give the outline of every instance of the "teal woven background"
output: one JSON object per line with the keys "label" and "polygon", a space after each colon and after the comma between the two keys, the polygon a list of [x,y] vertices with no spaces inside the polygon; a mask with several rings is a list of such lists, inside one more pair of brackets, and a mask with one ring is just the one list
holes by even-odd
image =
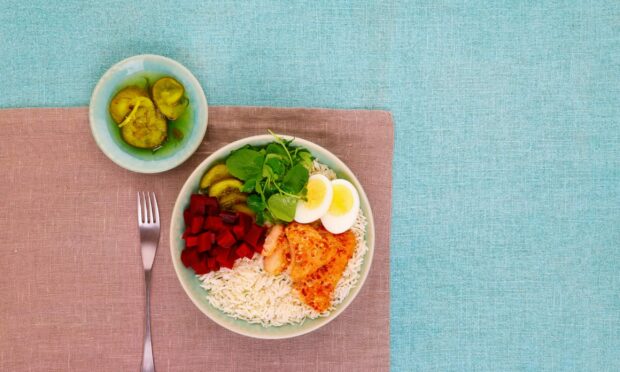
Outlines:
{"label": "teal woven background", "polygon": [[0,2],[0,107],[87,105],[94,85],[109,65],[134,54],[153,53],[172,57],[189,67],[204,86],[210,104],[389,109],[394,114],[396,133],[392,242],[391,351],[393,370],[620,370],[620,3],[616,1],[513,1],[343,2],[321,1],[306,2],[132,1],[35,1]]}

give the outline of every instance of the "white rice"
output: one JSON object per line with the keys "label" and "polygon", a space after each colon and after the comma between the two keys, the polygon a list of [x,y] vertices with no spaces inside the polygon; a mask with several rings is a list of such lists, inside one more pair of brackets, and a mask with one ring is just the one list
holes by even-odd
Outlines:
{"label": "white rice", "polygon": [[337,178],[336,173],[330,168],[326,165],[321,163],[316,160],[313,161],[313,166],[310,172],[311,175],[318,174],[322,174],[328,178],[329,180],[333,180]]}
{"label": "white rice", "polygon": [[[263,271],[263,257],[256,253],[252,259],[243,258],[236,261],[232,270],[225,268],[198,277],[202,282],[201,286],[208,291],[207,298],[211,305],[232,317],[254,323],[259,323],[266,327],[301,323],[307,318],[313,319],[322,316],[327,316],[339,304],[344,300],[360,278],[360,269],[368,249],[365,241],[366,225],[366,218],[360,211],[351,230],[355,235],[357,242],[356,249],[334,291],[331,308],[324,312],[319,313],[303,302],[293,290],[291,277],[286,272],[275,276]],[[330,179],[335,179],[336,175],[331,169],[315,160],[311,174],[321,173]]]}

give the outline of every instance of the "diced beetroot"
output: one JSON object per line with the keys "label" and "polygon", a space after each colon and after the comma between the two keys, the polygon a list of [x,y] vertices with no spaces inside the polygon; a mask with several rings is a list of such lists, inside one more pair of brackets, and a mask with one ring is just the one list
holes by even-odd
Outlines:
{"label": "diced beetroot", "polygon": [[208,267],[207,262],[206,260],[199,260],[195,262],[194,262],[192,266],[196,274],[200,275],[208,273],[210,271]]}
{"label": "diced beetroot", "polygon": [[243,239],[246,243],[250,244],[252,247],[256,248],[264,232],[264,228],[255,224],[253,224],[250,228],[246,234]]}
{"label": "diced beetroot", "polygon": [[229,249],[229,258],[230,258],[234,260],[239,259],[237,258],[243,257],[238,255],[237,256],[237,251],[238,245],[235,245]]}
{"label": "diced beetroot", "polygon": [[248,215],[243,213],[239,213],[238,216],[238,220],[236,224],[232,229],[233,234],[237,237],[238,240],[242,240],[245,235],[252,224],[252,217]]}
{"label": "diced beetroot", "polygon": [[204,215],[205,213],[205,209],[206,203],[205,198],[206,200],[207,196],[199,194],[192,194],[190,197],[190,208],[191,214],[195,216],[198,215]]}
{"label": "diced beetroot", "polygon": [[190,205],[184,212],[184,217],[186,228],[183,234],[185,241],[186,248],[181,254],[181,260],[186,267],[190,267],[199,275],[218,270],[222,267],[232,268],[237,258],[246,257],[251,258],[255,252],[262,252],[265,236],[265,229],[255,224],[252,216],[247,214],[220,210],[217,199],[199,194],[193,194],[190,198]]}
{"label": "diced beetroot", "polygon": [[183,213],[185,225],[188,226],[190,225],[192,217],[192,212],[191,214],[190,208],[186,208]]}
{"label": "diced beetroot", "polygon": [[199,260],[198,252],[196,250],[190,249],[186,249],[181,252],[181,260],[184,265],[189,268],[191,266],[196,262]]}
{"label": "diced beetroot", "polygon": [[190,198],[190,213],[193,215],[203,215],[207,214],[212,215],[219,213],[219,206],[216,198],[204,195],[198,194],[192,194]]}
{"label": "diced beetroot", "polygon": [[194,247],[198,245],[198,236],[187,236],[185,240],[185,244],[187,248]]}
{"label": "diced beetroot", "polygon": [[237,257],[244,257],[251,258],[253,255],[253,250],[245,243],[241,243],[237,249],[236,249],[235,253]]}
{"label": "diced beetroot", "polygon": [[267,230],[263,229],[263,232],[260,237],[258,243],[255,248],[255,251],[259,253],[262,253],[266,237],[266,231]]}
{"label": "diced beetroot", "polygon": [[211,249],[205,252],[203,252],[209,256],[209,257],[213,257],[217,256],[217,249],[216,251],[217,246],[214,244],[213,243]]}
{"label": "diced beetroot", "polygon": [[204,227],[206,230],[218,232],[226,228],[220,216],[207,216],[204,223]]}
{"label": "diced beetroot", "polygon": [[231,232],[230,230],[226,229],[220,232],[217,237],[217,241],[218,245],[225,248],[229,248],[233,246],[236,242],[236,238],[235,237]]}
{"label": "diced beetroot", "polygon": [[238,224],[242,225],[245,229],[249,229],[253,222],[253,217],[247,214],[243,213],[238,213],[239,219]]}
{"label": "diced beetroot", "polygon": [[235,260],[237,258],[234,252],[234,250],[230,250],[227,255],[221,257],[218,261],[220,263],[221,267],[225,267],[231,269],[233,268]]}
{"label": "diced beetroot", "polygon": [[215,258],[208,258],[207,263],[207,265],[210,271],[215,271],[219,270],[220,266],[220,265]]}
{"label": "diced beetroot", "polygon": [[191,225],[191,230],[190,230],[192,234],[199,234],[202,229],[202,228],[204,221],[204,217],[200,216],[195,216],[192,218]]}
{"label": "diced beetroot", "polygon": [[236,223],[237,221],[238,216],[235,212],[227,211],[220,211],[219,215],[224,223],[227,224],[231,225]]}
{"label": "diced beetroot", "polygon": [[217,256],[218,255],[223,254],[223,253],[228,251],[229,250],[218,245],[213,245],[213,247],[211,251],[209,251],[213,253],[213,254]]}
{"label": "diced beetroot", "polygon": [[242,239],[246,232],[243,226],[239,224],[232,226],[232,232],[237,239],[240,240]]}
{"label": "diced beetroot", "polygon": [[204,232],[198,236],[198,249],[197,247],[198,252],[204,252],[210,250],[212,246],[212,244],[215,240],[215,235],[211,232]]}
{"label": "diced beetroot", "polygon": [[205,200],[205,206],[206,214],[209,215],[217,215],[220,211],[219,204],[216,198],[214,197],[207,197]]}
{"label": "diced beetroot", "polygon": [[[219,251],[215,257],[216,261],[221,265],[225,264],[228,259],[229,253],[229,251],[225,249],[221,249],[223,250],[219,250]],[[217,247],[220,248],[222,247]]]}
{"label": "diced beetroot", "polygon": [[227,259],[222,265],[221,263],[221,267],[225,267],[231,269],[233,268],[235,260]]}

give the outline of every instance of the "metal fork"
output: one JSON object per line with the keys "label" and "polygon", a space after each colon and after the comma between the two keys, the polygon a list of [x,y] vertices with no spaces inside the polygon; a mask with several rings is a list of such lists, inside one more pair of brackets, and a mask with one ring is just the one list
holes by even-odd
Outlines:
{"label": "metal fork", "polygon": [[144,372],[155,372],[151,336],[150,313],[150,299],[151,273],[158,244],[160,235],[160,220],[157,201],[154,193],[146,192],[138,193],[138,224],[140,237],[141,253],[145,277],[146,291],[145,322],[145,333],[144,340],[143,359],[141,369]]}

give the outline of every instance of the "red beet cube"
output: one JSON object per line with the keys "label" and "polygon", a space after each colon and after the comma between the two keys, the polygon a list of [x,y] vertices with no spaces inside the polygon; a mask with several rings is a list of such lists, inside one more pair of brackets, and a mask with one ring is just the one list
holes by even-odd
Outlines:
{"label": "red beet cube", "polygon": [[215,235],[211,232],[204,232],[198,236],[198,249],[197,247],[198,252],[204,252],[210,250],[214,241],[215,241]]}
{"label": "red beet cube", "polygon": [[218,261],[220,263],[221,267],[225,267],[231,269],[233,268],[234,264],[235,261],[237,257],[235,255],[234,250],[231,250],[227,255],[223,255]]}
{"label": "red beet cube", "polygon": [[219,270],[220,266],[220,265],[215,258],[210,257],[207,261],[207,265],[210,271],[214,271]]}
{"label": "red beet cube", "polygon": [[190,226],[191,221],[192,217],[192,212],[191,214],[190,208],[186,208],[183,213],[185,225],[188,226]]}
{"label": "red beet cube", "polygon": [[214,257],[216,257],[227,253],[228,251],[228,249],[226,249],[220,246],[214,245],[210,251],[208,251],[209,256]]}
{"label": "red beet cube", "polygon": [[194,216],[192,219],[191,224],[191,228],[190,230],[192,234],[198,234],[202,229],[202,228],[204,221],[204,217],[200,216]]}
{"label": "red beet cube", "polygon": [[248,231],[244,237],[243,240],[250,245],[255,248],[258,246],[260,239],[261,239],[264,232],[264,228],[255,224],[253,224]]}
{"label": "red beet cube", "polygon": [[205,202],[205,210],[207,215],[217,215],[220,211],[219,204],[216,198],[214,197],[207,197],[204,202]]}
{"label": "red beet cube", "polygon": [[219,206],[216,198],[204,195],[198,194],[192,194],[190,198],[190,213],[193,215],[217,214],[219,211]]}
{"label": "red beet cube", "polygon": [[259,252],[257,253],[262,253],[262,252],[266,237],[266,229],[263,229],[263,232],[260,237],[258,243],[255,248],[255,251]]}
{"label": "red beet cube", "polygon": [[192,215],[204,215],[205,213],[205,208],[206,204],[205,200],[207,197],[203,195],[199,194],[192,194],[190,197],[190,210]]}
{"label": "red beet cube", "polygon": [[208,255],[210,257],[215,257],[217,255],[217,251],[214,249],[218,247],[213,243],[211,249],[205,252],[204,253]]}
{"label": "red beet cube", "polygon": [[194,250],[186,249],[181,252],[181,260],[184,265],[185,266],[189,268],[191,266],[197,261],[199,260],[199,258],[198,253]]}
{"label": "red beet cube", "polygon": [[235,253],[237,257],[245,257],[250,258],[253,256],[253,252],[251,248],[245,243],[241,243],[237,249],[236,249]]}
{"label": "red beet cube", "polygon": [[218,232],[226,228],[220,216],[207,216],[204,223],[204,227],[206,230]]}
{"label": "red beet cube", "polygon": [[220,232],[217,237],[217,241],[218,245],[225,248],[229,248],[233,246],[236,242],[236,238],[235,237],[231,232],[230,230],[226,229]]}
{"label": "red beet cube", "polygon": [[229,251],[224,249],[223,249],[219,251],[215,258],[216,261],[221,265],[225,264],[227,262],[229,254]]}
{"label": "red beet cube", "polygon": [[235,237],[239,240],[241,240],[245,234],[246,231],[245,230],[242,225],[236,224],[238,225],[234,225],[231,230]]}
{"label": "red beet cube", "polygon": [[194,247],[198,245],[199,241],[197,236],[187,236],[185,240],[185,244],[187,248]]}
{"label": "red beet cube", "polygon": [[215,267],[216,263],[217,265],[217,260],[216,262],[215,257],[209,257],[211,256],[207,257],[207,267],[208,265],[211,270],[216,270]]}
{"label": "red beet cube", "polygon": [[208,273],[210,271],[208,267],[207,262],[206,260],[199,260],[195,262],[194,262],[192,266],[196,274],[200,275]]}
{"label": "red beet cube", "polygon": [[238,216],[235,212],[227,211],[220,211],[219,215],[224,223],[227,224],[231,225],[236,223],[237,221]]}
{"label": "red beet cube", "polygon": [[231,269],[233,268],[234,264],[234,260],[226,260],[222,265],[221,263],[221,267],[225,267]]}
{"label": "red beet cube", "polygon": [[189,236],[191,235],[191,229],[188,224],[188,227],[187,227],[182,235],[182,238],[185,239]]}
{"label": "red beet cube", "polygon": [[238,213],[239,218],[239,222],[238,223],[242,225],[247,229],[252,225],[253,221],[253,217],[247,214],[243,213]]}
{"label": "red beet cube", "polygon": [[252,217],[243,213],[239,213],[238,216],[238,221],[232,229],[233,234],[240,240],[245,236],[249,229],[252,224]]}

